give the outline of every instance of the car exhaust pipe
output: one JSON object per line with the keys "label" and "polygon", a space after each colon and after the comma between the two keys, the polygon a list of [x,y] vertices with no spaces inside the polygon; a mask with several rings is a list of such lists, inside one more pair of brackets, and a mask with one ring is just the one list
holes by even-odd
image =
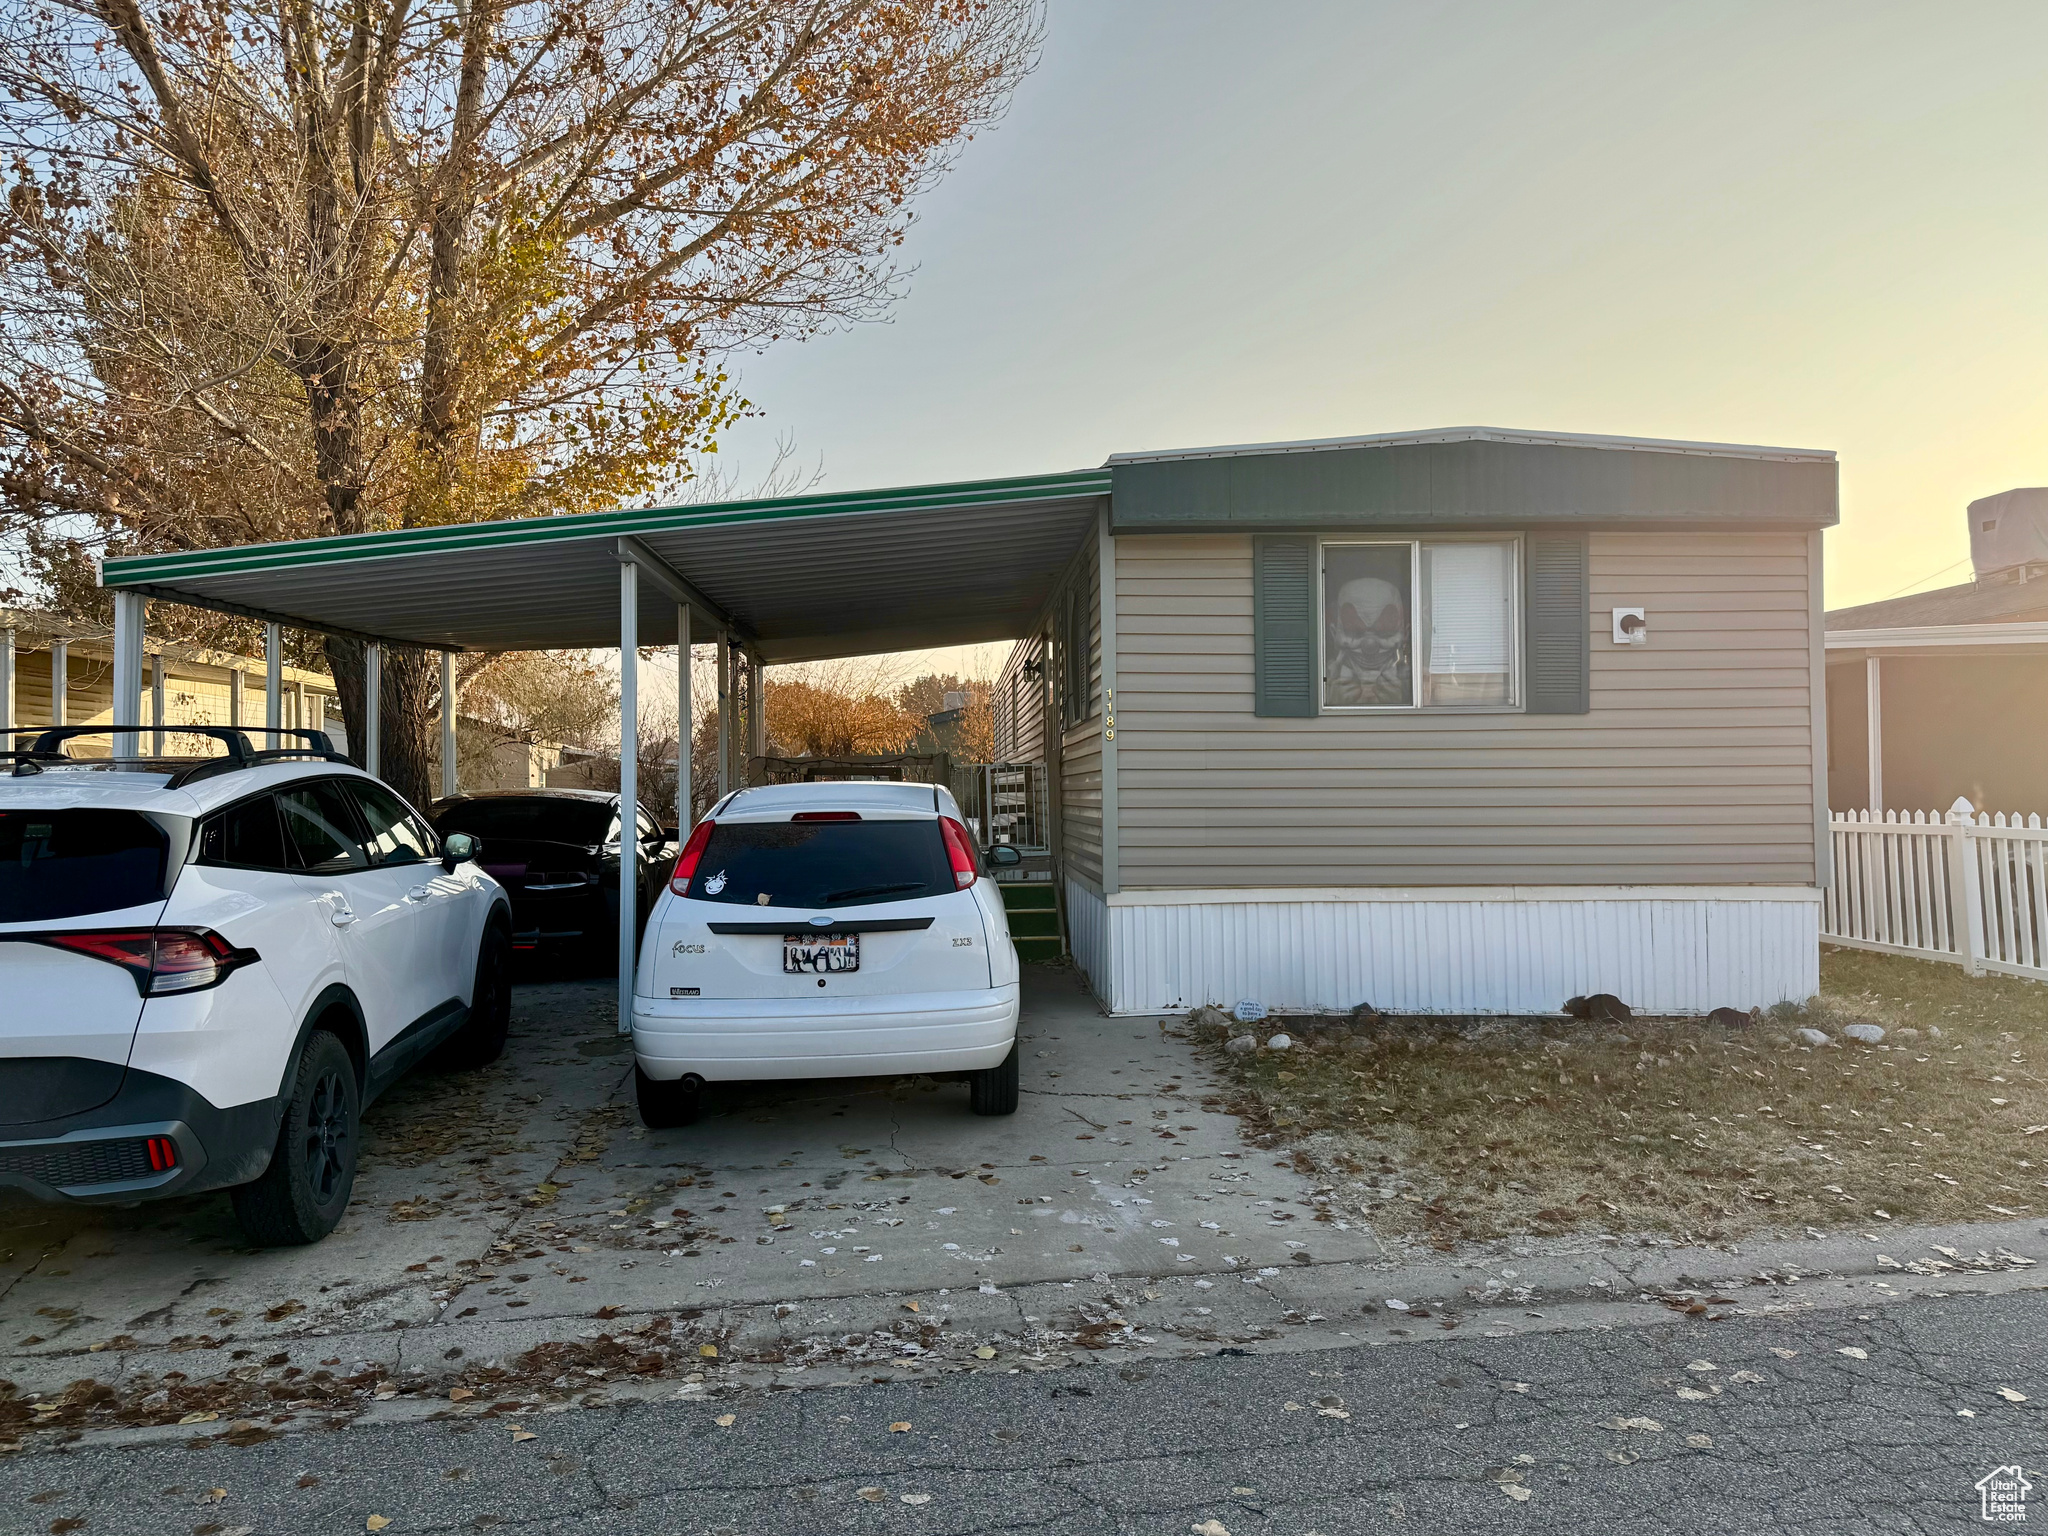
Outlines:
{"label": "car exhaust pipe", "polygon": [[700,1075],[693,1073],[687,1073],[678,1080],[678,1087],[684,1092],[691,1095],[696,1095],[701,1093],[705,1086],[705,1081]]}

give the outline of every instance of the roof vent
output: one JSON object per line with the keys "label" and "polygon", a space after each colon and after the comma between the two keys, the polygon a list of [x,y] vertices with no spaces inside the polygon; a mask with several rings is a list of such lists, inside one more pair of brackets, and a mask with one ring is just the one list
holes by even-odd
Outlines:
{"label": "roof vent", "polygon": [[2048,488],[2019,488],[1971,502],[1968,509],[1974,575],[1978,581],[2014,581],[2026,579],[2029,567],[2048,563]]}

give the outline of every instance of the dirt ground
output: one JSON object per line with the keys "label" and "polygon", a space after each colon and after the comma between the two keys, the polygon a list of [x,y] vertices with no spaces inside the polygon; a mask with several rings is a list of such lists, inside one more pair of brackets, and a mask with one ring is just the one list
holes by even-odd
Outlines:
{"label": "dirt ground", "polygon": [[[1231,1053],[1225,1042],[1247,1027],[1210,1021],[1193,1027],[1211,1064],[1231,1085],[1224,1100],[1262,1145],[1291,1148],[1302,1171],[1322,1175],[1358,1199],[1382,1236],[1421,1235],[1445,1250],[1466,1239],[1585,1232],[1667,1232],[1682,1241],[1718,1242],[1756,1232],[2029,1216],[2048,1208],[2048,1084],[2039,1065],[2048,1042],[2048,987],[2018,979],[1968,976],[1958,967],[1849,950],[1825,949],[1820,997],[1731,1028],[1692,1019],[1635,1019],[1626,1025],[1553,1019],[1269,1019],[1254,1028],[1258,1042],[1287,1031],[1292,1048]],[[1876,1044],[1843,1033],[1859,1023],[1885,1031]]]}

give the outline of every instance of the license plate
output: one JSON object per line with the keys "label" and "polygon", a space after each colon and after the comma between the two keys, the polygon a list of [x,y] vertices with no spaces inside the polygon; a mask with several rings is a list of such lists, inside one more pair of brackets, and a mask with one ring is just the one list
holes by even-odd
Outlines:
{"label": "license plate", "polygon": [[859,934],[823,935],[785,934],[783,940],[784,947],[783,968],[786,973],[845,973],[859,970]]}

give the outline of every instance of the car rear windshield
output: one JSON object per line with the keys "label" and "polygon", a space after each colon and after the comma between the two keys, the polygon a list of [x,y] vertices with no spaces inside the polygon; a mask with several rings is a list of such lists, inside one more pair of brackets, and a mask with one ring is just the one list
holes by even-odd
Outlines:
{"label": "car rear windshield", "polygon": [[719,822],[712,831],[689,892],[692,898],[750,906],[823,908],[915,899],[950,892],[957,888],[936,819],[814,822]]}
{"label": "car rear windshield", "polygon": [[431,819],[442,836],[459,831],[487,840],[546,841],[592,847],[605,842],[616,814],[607,802],[538,797],[516,798],[467,800],[442,808]]}
{"label": "car rear windshield", "polygon": [[162,900],[168,840],[164,830],[133,811],[93,809],[38,810],[0,810],[0,923],[44,922],[133,907]]}

